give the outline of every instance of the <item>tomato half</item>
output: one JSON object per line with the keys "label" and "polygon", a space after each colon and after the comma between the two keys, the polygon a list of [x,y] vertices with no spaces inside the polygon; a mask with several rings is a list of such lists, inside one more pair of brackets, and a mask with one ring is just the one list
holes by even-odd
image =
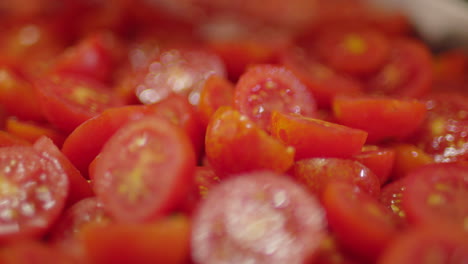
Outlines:
{"label": "tomato half", "polygon": [[354,186],[343,182],[333,182],[328,184],[323,196],[323,203],[327,213],[327,218],[331,229],[336,235],[340,243],[346,248],[355,254],[371,261],[376,259],[397,233],[397,226],[392,213],[389,209],[380,204],[376,199],[361,191],[357,191]]}
{"label": "tomato half", "polygon": [[31,147],[15,146],[10,147],[5,147],[0,149],[0,166],[2,173],[0,180],[1,189],[0,224],[2,232],[0,232],[0,240],[4,241],[19,238],[36,237],[44,234],[47,230],[58,217],[65,204],[69,188],[69,183],[66,172],[52,160],[46,157]]}
{"label": "tomato half", "polygon": [[191,238],[192,256],[195,263],[244,263],[252,261],[254,263],[305,263],[312,258],[325,236],[325,221],[323,211],[317,200],[285,175],[265,171],[241,174],[228,179],[211,189],[205,200],[202,201],[193,218],[193,225]]}
{"label": "tomato half", "polygon": [[255,122],[262,128],[268,130],[269,128],[271,114],[273,110],[281,112],[299,114],[310,117],[315,115],[316,108],[315,101],[312,95],[296,76],[289,70],[283,67],[266,64],[253,66],[243,73],[236,85],[236,89],[234,95],[234,102],[235,108]]}
{"label": "tomato half", "polygon": [[31,143],[34,143],[38,139],[43,136],[45,136],[51,139],[57,147],[61,147],[65,139],[65,135],[54,127],[47,124],[43,124],[34,122],[30,122],[19,120],[15,118],[7,118],[5,126],[5,130],[10,133]]}
{"label": "tomato half", "polygon": [[207,125],[211,117],[219,107],[224,106],[233,106],[234,100],[234,84],[228,80],[222,77],[215,75],[211,75],[206,81],[202,90],[200,94],[200,100],[198,106],[198,110],[200,118],[203,124]]}
{"label": "tomato half", "polygon": [[334,98],[333,105],[333,110],[335,117],[339,123],[355,128],[361,129],[368,132],[368,144],[391,139],[403,139],[408,137],[418,129],[423,122],[426,115],[426,107],[424,103],[416,100],[404,100],[388,98],[360,97],[354,97],[340,96]]}
{"label": "tomato half", "polygon": [[44,263],[53,264],[76,264],[75,259],[68,257],[65,253],[60,251],[48,244],[39,241],[33,240],[25,240],[10,244],[4,247],[0,251],[0,262],[3,264],[46,264]]}
{"label": "tomato half", "polygon": [[294,161],[294,149],[283,144],[279,141],[269,135],[246,116],[229,107],[221,107],[215,113],[207,127],[205,142],[205,148],[207,160],[219,176],[223,177],[230,174],[262,169],[267,169],[279,172],[283,172],[290,168]]}
{"label": "tomato half", "polygon": [[328,184],[337,181],[350,183],[359,188],[363,191],[374,197],[378,197],[380,190],[380,184],[379,180],[372,171],[360,163],[352,160],[335,158],[313,158],[311,159],[305,159],[297,161],[294,165],[292,172],[295,178],[307,187],[307,189],[321,198]]}
{"label": "tomato half", "polygon": [[355,154],[359,153],[365,142],[367,137],[367,132],[360,130],[351,128],[333,123],[298,115],[281,113],[273,110],[271,117],[270,131],[272,136],[278,139],[287,145],[293,146],[296,151],[295,159],[298,160],[306,158],[319,157],[335,157],[348,158]]}
{"label": "tomato half", "polygon": [[41,107],[47,120],[59,128],[66,132],[70,132],[83,122],[95,116],[107,108],[123,105],[120,99],[107,87],[91,79],[86,79],[80,76],[64,75],[54,75],[39,80],[35,83],[39,96]]}
{"label": "tomato half", "polygon": [[392,170],[394,166],[395,156],[395,152],[393,149],[374,146],[368,145],[363,147],[361,152],[353,156],[352,159],[356,160],[361,163],[367,167],[379,178],[381,185],[387,181],[391,175]]}
{"label": "tomato half", "polygon": [[193,182],[193,173],[196,163],[193,147],[186,133],[178,127],[163,119],[157,118],[147,118],[131,122],[122,127],[107,141],[102,150],[93,170],[94,188],[97,196],[102,202],[107,210],[117,221],[138,223],[150,221],[158,218],[176,208],[185,198],[187,192]]}
{"label": "tomato half", "polygon": [[468,198],[468,166],[453,164],[430,164],[413,171],[406,177],[406,189],[402,203],[402,207],[406,213],[409,222],[415,225],[419,225],[430,224],[434,226],[448,226],[467,232],[468,203],[466,202]]}

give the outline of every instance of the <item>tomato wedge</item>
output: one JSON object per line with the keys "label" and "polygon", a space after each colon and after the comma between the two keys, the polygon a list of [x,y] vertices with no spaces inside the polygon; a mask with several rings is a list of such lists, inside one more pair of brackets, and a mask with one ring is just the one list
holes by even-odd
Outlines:
{"label": "tomato wedge", "polygon": [[203,124],[207,125],[211,117],[219,107],[224,106],[233,106],[234,100],[234,85],[228,80],[222,77],[216,75],[212,75],[207,79],[203,88],[200,94],[200,100],[198,106],[198,110],[200,118]]}
{"label": "tomato wedge", "polygon": [[379,180],[372,171],[360,163],[359,162],[347,159],[331,158],[313,158],[300,160],[295,163],[292,171],[293,175],[296,179],[307,187],[307,189],[321,198],[325,190],[327,185],[334,181],[347,182],[359,188],[363,191],[374,197],[378,197],[380,190],[380,184]]}
{"label": "tomato wedge", "polygon": [[268,130],[269,128],[271,113],[274,110],[281,112],[299,114],[310,117],[314,116],[316,111],[315,101],[312,95],[296,76],[289,70],[283,67],[267,64],[253,66],[243,73],[237,83],[234,95],[234,102],[235,108],[255,122],[262,128]]}
{"label": "tomato wedge", "polygon": [[416,100],[404,100],[388,98],[360,97],[354,97],[340,96],[334,98],[333,105],[333,111],[335,116],[339,123],[355,128],[361,129],[368,132],[367,142],[372,143],[379,142],[391,139],[404,139],[415,133],[426,117],[426,107],[424,103]]}
{"label": "tomato wedge", "polygon": [[395,151],[390,148],[385,148],[372,145],[368,145],[363,147],[361,152],[358,154],[353,156],[352,159],[356,160],[361,163],[367,167],[379,178],[381,185],[387,182],[387,181],[391,175],[395,160]]}
{"label": "tomato wedge", "polygon": [[54,160],[48,158],[31,147],[17,146],[5,147],[0,149],[0,169],[2,173],[0,180],[1,191],[0,222],[1,229],[0,236],[0,241],[6,241],[19,238],[37,237],[43,235],[52,224],[58,217],[65,204],[69,188],[69,181],[65,172],[61,167],[56,165]]}
{"label": "tomato wedge", "polygon": [[228,179],[213,188],[201,203],[193,218],[192,239],[192,256],[195,263],[285,263],[307,263],[318,249],[320,244],[326,235],[324,213],[317,200],[285,175],[264,171],[241,174]]}
{"label": "tomato wedge", "polygon": [[327,213],[328,223],[342,245],[355,254],[370,261],[374,261],[397,233],[397,227],[396,222],[391,211],[378,202],[375,198],[370,196],[364,192],[358,191],[349,183],[335,181],[328,184],[323,196],[323,203]]}
{"label": "tomato wedge", "polygon": [[107,141],[102,150],[93,170],[94,188],[96,194],[112,217],[119,221],[137,223],[152,221],[175,209],[184,199],[193,181],[193,173],[196,163],[195,154],[189,138],[183,130],[164,119],[152,117],[131,122],[122,127]]}
{"label": "tomato wedge", "polygon": [[406,189],[402,203],[402,207],[406,213],[409,222],[415,225],[433,224],[435,226],[450,226],[461,231],[467,232],[468,203],[466,202],[468,198],[468,166],[453,164],[430,164],[413,171],[406,177],[407,183]]}
{"label": "tomato wedge", "polygon": [[293,114],[284,114],[273,110],[271,117],[270,131],[272,136],[278,139],[285,144],[295,147],[296,153],[295,159],[298,160],[306,158],[319,157],[336,157],[347,158],[359,153],[365,142],[367,137],[367,132],[320,120]]}
{"label": "tomato wedge", "polygon": [[220,107],[215,113],[207,127],[205,145],[206,156],[209,163],[220,177],[224,177],[230,174],[255,170],[267,169],[279,172],[283,172],[290,168],[294,161],[294,149],[283,144],[279,141],[269,135],[246,116],[229,107]]}

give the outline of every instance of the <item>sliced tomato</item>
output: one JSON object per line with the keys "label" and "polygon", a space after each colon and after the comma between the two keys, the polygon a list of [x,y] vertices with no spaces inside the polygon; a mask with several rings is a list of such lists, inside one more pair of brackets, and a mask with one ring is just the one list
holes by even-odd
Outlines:
{"label": "sliced tomato", "polygon": [[200,118],[203,124],[207,125],[211,117],[219,107],[224,106],[233,106],[234,100],[234,85],[228,80],[222,77],[215,75],[211,75],[206,81],[202,90],[200,94],[200,100],[198,106],[198,110]]}
{"label": "sliced tomato", "polygon": [[84,198],[93,196],[93,192],[90,185],[87,181],[81,174],[67,158],[57,147],[52,141],[52,140],[44,136],[38,139],[33,145],[34,149],[38,151],[43,156],[49,159],[62,168],[67,175],[70,187],[69,192],[66,203],[66,206],[69,206],[80,200]]}
{"label": "sliced tomato", "polygon": [[191,239],[192,249],[192,256],[195,263],[243,263],[250,261],[257,263],[307,263],[318,249],[326,234],[324,214],[322,209],[317,200],[285,175],[264,171],[247,173],[235,176],[222,182],[211,190],[194,215]]}
{"label": "sliced tomato", "polygon": [[453,162],[461,160],[468,160],[468,95],[458,92],[434,92],[425,97],[426,105],[428,109],[428,116],[418,132],[415,136],[414,143],[432,156],[436,162]]}
{"label": "sliced tomato", "polygon": [[171,49],[160,52],[157,57],[150,61],[142,71],[136,74],[133,87],[137,96],[142,103],[147,104],[155,103],[162,100],[172,93],[186,94],[190,102],[194,105],[198,104],[202,87],[204,82],[210,75],[215,74],[225,77],[225,70],[224,65],[220,58],[216,55],[206,51],[195,49]]}
{"label": "sliced tomato", "polygon": [[438,226],[412,229],[397,236],[393,242],[384,250],[377,263],[382,264],[387,264],[398,263],[402,264],[423,263],[464,263],[468,262],[468,240],[465,234],[449,229]]}
{"label": "sliced tomato", "polygon": [[337,95],[348,94],[358,94],[362,93],[363,89],[362,85],[357,81],[349,77],[346,77],[337,73],[332,69],[312,58],[303,51],[299,50],[290,49],[283,54],[280,59],[282,64],[293,72],[307,87],[317,101],[318,106],[328,108],[330,105],[333,97]]}
{"label": "sliced tomato", "polygon": [[71,243],[76,243],[82,231],[88,225],[102,224],[103,225],[109,224],[113,221],[104,209],[103,205],[94,197],[89,197],[81,200],[74,204],[65,211],[48,235],[48,241],[55,245],[61,246],[65,248],[71,245]]}
{"label": "sliced tomato", "polygon": [[174,216],[143,224],[129,224],[117,223],[106,225],[90,225],[84,228],[81,235],[86,252],[91,263],[100,263],[104,264],[121,263],[134,263],[147,264],[156,263],[179,264],[185,263],[189,257],[190,222],[185,216]]}
{"label": "sliced tomato", "polygon": [[402,202],[402,206],[407,216],[409,222],[415,225],[433,224],[435,226],[449,226],[467,232],[467,226],[466,221],[468,214],[468,203],[466,202],[468,198],[468,166],[453,164],[430,164],[413,171],[406,177],[407,185],[404,197]]}
{"label": "sliced tomato", "polygon": [[390,148],[385,148],[372,145],[367,145],[363,147],[361,152],[353,156],[352,159],[356,160],[361,163],[368,168],[379,178],[381,185],[387,182],[387,181],[391,175],[392,170],[394,166],[395,158],[395,151]]}
{"label": "sliced tomato", "polygon": [[49,77],[43,78],[35,83],[39,96],[41,107],[47,120],[59,128],[66,132],[70,132],[83,122],[95,116],[107,108],[119,106],[123,104],[118,97],[107,87],[91,79],[86,79],[82,76],[64,75],[53,75]]}
{"label": "sliced tomato", "polygon": [[395,153],[395,159],[393,167],[392,178],[394,179],[398,179],[406,177],[408,173],[417,168],[427,164],[433,163],[434,159],[422,149],[415,146],[411,144],[400,143],[394,145],[391,147]]}
{"label": "sliced tomato", "polygon": [[222,177],[230,174],[261,169],[268,169],[279,172],[283,172],[290,168],[294,161],[294,149],[283,144],[279,141],[269,135],[246,116],[235,110],[229,107],[221,107],[215,113],[207,127],[205,142],[205,146],[206,156],[210,165],[214,168],[217,174]]}
{"label": "sliced tomato", "polygon": [[67,175],[61,167],[56,165],[52,159],[47,158],[31,147],[19,146],[14,146],[10,147],[5,147],[0,149],[0,166],[2,173],[0,180],[1,190],[0,223],[1,229],[0,236],[0,240],[5,241],[21,238],[36,237],[43,235],[58,217],[65,204],[69,188],[69,183]]}
{"label": "sliced tomato", "polygon": [[360,152],[367,138],[367,132],[320,120],[293,114],[288,114],[272,111],[270,130],[272,136],[278,139],[286,145],[293,146],[296,151],[295,160],[316,157],[333,157],[348,158]]}
{"label": "sliced tomato", "polygon": [[408,137],[418,129],[424,121],[426,114],[426,107],[424,103],[416,100],[407,100],[387,98],[363,97],[356,97],[340,96],[333,99],[333,110],[335,117],[339,123],[355,128],[361,129],[368,132],[367,142],[372,143],[395,139],[403,139]]}
{"label": "sliced tomato", "polygon": [[107,210],[117,221],[139,223],[154,220],[170,212],[183,202],[193,181],[193,173],[196,163],[196,159],[192,144],[185,131],[164,119],[152,117],[130,122],[119,129],[105,144],[95,165],[93,178],[94,182],[93,186],[97,196],[102,202]]}
{"label": "sliced tomato", "polygon": [[387,39],[384,34],[379,31],[373,29],[362,27],[348,27],[343,25],[335,27],[328,27],[324,30],[320,32],[315,41],[314,45],[315,51],[322,60],[328,65],[337,71],[357,75],[365,75],[373,73],[380,69],[386,62],[390,52],[390,43]]}
{"label": "sliced tomato", "polygon": [[395,180],[383,186],[381,189],[379,200],[382,204],[388,208],[399,218],[402,225],[407,224],[406,214],[402,207],[402,202],[403,198],[406,188],[407,184],[405,178]]}
{"label": "sliced tomato", "polygon": [[326,238],[322,242],[312,261],[309,264],[356,264],[360,262],[353,256],[344,251],[342,247],[339,243],[336,238],[333,234],[328,234]]}
{"label": "sliced tomato", "polygon": [[370,79],[367,88],[370,93],[392,95],[406,97],[417,97],[422,95],[429,91],[433,80],[432,61],[431,53],[426,45],[416,40],[408,39],[398,39],[391,42],[393,43],[389,62],[374,76]]}
{"label": "sliced tomato", "polygon": [[138,105],[136,106],[126,106],[107,109],[97,116],[86,121],[76,128],[73,132],[69,134],[64,143],[62,149],[63,152],[68,158],[84,176],[88,177],[88,167],[91,162],[99,153],[106,141],[124,124],[132,120],[137,120],[143,118],[145,115],[146,107],[142,105]]}
{"label": "sliced tomato", "polygon": [[374,197],[378,197],[380,190],[380,184],[379,180],[372,171],[360,163],[359,162],[347,159],[329,158],[313,158],[296,161],[292,170],[293,176],[299,181],[306,186],[308,190],[320,197],[322,197],[327,185],[334,181],[346,182],[350,183],[359,188],[363,191]]}
{"label": "sliced tomato", "polygon": [[434,82],[438,83],[438,85],[444,85],[451,84],[454,82],[461,82],[466,81],[466,73],[468,70],[468,55],[462,50],[453,49],[441,53],[436,55],[434,59],[433,65],[434,75]]}
{"label": "sliced tomato", "polygon": [[122,48],[118,46],[117,39],[109,33],[105,34],[95,34],[83,39],[78,43],[68,48],[59,56],[51,67],[50,71],[58,74],[65,73],[71,73],[104,82],[109,82],[111,79],[113,71],[115,68],[115,61],[111,52]]}
{"label": "sliced tomato", "polygon": [[61,147],[65,140],[65,136],[62,132],[51,126],[47,124],[43,124],[32,122],[22,121],[15,118],[7,118],[5,126],[5,130],[10,133],[31,143],[33,143],[41,137],[45,136],[51,139],[57,147]]}
{"label": "sliced tomato", "polygon": [[316,108],[314,97],[294,74],[289,70],[284,67],[266,64],[253,66],[243,73],[236,85],[234,97],[234,102],[235,108],[255,122],[262,128],[268,130],[269,128],[271,113],[274,110],[281,112],[299,114],[310,117],[315,116]]}
{"label": "sliced tomato", "polygon": [[23,77],[11,67],[7,66],[0,66],[0,105],[6,110],[8,114],[16,116],[22,119],[40,121],[44,119],[37,98],[37,94],[31,83],[24,77]]}
{"label": "sliced tomato", "polygon": [[397,233],[397,227],[396,222],[391,211],[378,202],[377,200],[364,192],[356,190],[354,186],[348,183],[335,181],[327,185],[323,197],[323,204],[326,210],[327,214],[328,223],[331,229],[336,235],[339,241],[342,245],[353,253],[369,261],[375,261],[379,255],[391,241]]}

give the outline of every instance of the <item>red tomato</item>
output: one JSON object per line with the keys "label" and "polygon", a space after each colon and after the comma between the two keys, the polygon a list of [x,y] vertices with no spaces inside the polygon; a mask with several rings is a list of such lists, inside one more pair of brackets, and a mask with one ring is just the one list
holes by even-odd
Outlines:
{"label": "red tomato", "polygon": [[105,109],[121,105],[122,103],[111,90],[101,84],[90,79],[85,79],[81,76],[63,75],[55,75],[38,80],[35,84],[38,91],[41,107],[47,120],[59,128],[66,132],[70,132],[83,122],[97,115]]}
{"label": "red tomato", "polygon": [[333,102],[333,110],[335,117],[339,123],[355,128],[361,129],[368,132],[367,143],[373,143],[393,139],[403,139],[408,137],[418,129],[423,122],[426,115],[426,108],[425,104],[416,100],[405,100],[386,98],[362,97],[349,97],[341,96],[335,98]]}
{"label": "red tomato", "polygon": [[294,50],[287,50],[281,58],[282,64],[289,69],[305,84],[316,100],[318,105],[322,107],[329,107],[334,96],[345,94],[360,94],[362,91],[362,87],[360,83],[353,79],[339,74],[328,67],[311,58],[304,53]]}
{"label": "red tomato", "polygon": [[417,168],[427,164],[433,163],[434,161],[432,157],[421,149],[413,145],[401,143],[391,146],[395,153],[395,158],[393,167],[392,178],[395,179],[399,179],[407,176],[408,173]]}
{"label": "red tomato", "polygon": [[66,203],[66,207],[67,206],[71,205],[80,200],[87,197],[93,196],[93,193],[89,183],[66,157],[49,138],[45,137],[41,137],[33,145],[34,149],[41,153],[44,157],[48,158],[63,169],[66,174],[67,174],[70,187],[69,192]]}
{"label": "red tomato", "polygon": [[386,62],[390,52],[390,44],[384,34],[379,31],[363,27],[359,28],[351,27],[346,27],[346,25],[335,27],[328,27],[318,34],[314,47],[318,56],[324,60],[326,64],[338,71],[356,75],[365,75],[373,73],[380,69],[382,65]]}
{"label": "red tomato", "polygon": [[468,215],[468,203],[466,202],[468,198],[468,166],[452,164],[430,164],[422,167],[411,172],[406,178],[406,190],[402,202],[402,206],[407,216],[409,222],[415,225],[431,224],[435,226],[448,226],[467,232],[466,220]]}
{"label": "red tomato", "polygon": [[363,147],[361,153],[355,155],[351,158],[361,163],[367,167],[379,178],[381,185],[387,182],[390,176],[394,165],[395,157],[395,150],[388,148],[384,148],[373,146],[368,145]]}
{"label": "red tomato", "polygon": [[94,189],[98,198],[102,201],[106,209],[117,221],[138,223],[151,221],[169,212],[182,202],[193,181],[193,173],[196,163],[194,151],[189,138],[182,129],[161,118],[147,118],[126,124],[117,131],[105,144],[95,165],[94,171]]}
{"label": "red tomato", "polygon": [[187,95],[191,104],[196,105],[198,104],[202,87],[204,82],[210,75],[215,74],[225,77],[225,72],[224,65],[220,58],[213,54],[202,50],[192,49],[170,49],[161,52],[156,58],[150,61],[142,71],[136,73],[133,87],[139,100],[145,104],[149,104],[161,101],[169,95],[175,93]]}
{"label": "red tomato", "polygon": [[427,46],[418,41],[409,39],[399,39],[393,41],[391,58],[387,64],[374,76],[369,80],[368,87],[369,92],[377,94],[382,94],[406,97],[417,97],[426,93],[430,88],[433,77],[432,66],[432,60],[430,52]]}
{"label": "red tomato", "polygon": [[31,143],[33,143],[41,137],[45,136],[49,138],[53,141],[56,146],[61,147],[65,139],[65,135],[60,131],[55,128],[50,126],[47,124],[42,124],[30,122],[22,121],[15,118],[8,118],[6,121],[6,125],[5,130],[10,133],[19,137]]}
{"label": "red tomato", "polygon": [[44,234],[58,217],[65,204],[69,188],[69,182],[66,174],[62,167],[56,164],[55,161],[43,155],[31,147],[19,146],[13,146],[11,147],[5,147],[0,149],[0,169],[2,173],[0,180],[2,192],[0,211],[0,225],[3,229],[0,233],[0,240],[6,241],[18,238],[36,237]]}
{"label": "red tomato", "polygon": [[283,175],[265,171],[259,171],[238,175],[226,180],[211,190],[194,215],[191,240],[192,244],[192,256],[195,263],[245,263],[251,261],[255,263],[307,263],[318,249],[325,236],[325,221],[323,211],[316,199],[295,183]]}
{"label": "red tomato", "polygon": [[177,264],[185,264],[189,256],[190,222],[185,216],[174,216],[167,218],[161,219],[145,224],[126,224],[118,223],[106,225],[91,225],[85,228],[82,232],[82,238],[85,249],[91,263],[109,264],[122,263],[129,263],[150,264],[154,263]]}
{"label": "red tomato", "polygon": [[76,243],[81,233],[88,225],[101,224],[103,225],[110,224],[112,220],[105,210],[102,204],[94,197],[88,197],[77,202],[66,210],[55,225],[48,237],[48,239],[51,243],[56,244],[65,248],[72,245],[70,243]]}
{"label": "red tomato", "polygon": [[402,202],[404,194],[407,184],[405,178],[399,179],[391,182],[383,186],[381,189],[379,200],[382,204],[388,208],[397,216],[402,220],[401,223],[405,225],[407,221],[406,214],[402,207]]}
{"label": "red tomato", "polygon": [[36,92],[34,89],[32,84],[18,73],[11,67],[5,66],[0,66],[0,104],[8,113],[22,119],[40,121],[44,119],[41,111]]}
{"label": "red tomato", "polygon": [[226,176],[230,174],[262,169],[268,169],[279,172],[283,172],[290,168],[294,161],[294,149],[284,145],[279,141],[269,135],[246,116],[229,107],[222,107],[216,111],[207,127],[205,145],[206,156],[210,164],[219,176]]}
{"label": "red tomato", "polygon": [[198,106],[198,110],[200,118],[203,124],[207,125],[211,117],[219,107],[224,106],[233,106],[234,98],[234,85],[226,79],[222,77],[215,75],[211,75],[206,81],[202,90],[200,94],[200,100]]}
{"label": "red tomato", "polygon": [[47,244],[38,241],[32,240],[25,240],[14,243],[2,248],[0,251],[0,263],[5,264],[76,264],[75,260]]}
{"label": "red tomato", "polygon": [[390,242],[397,233],[397,227],[391,211],[378,202],[376,199],[361,191],[357,191],[353,185],[347,183],[334,181],[328,184],[323,195],[323,204],[327,213],[328,224],[337,237],[340,243],[346,248],[355,254],[360,256],[368,260],[375,260]]}
{"label": "red tomato", "polygon": [[438,226],[412,229],[397,236],[393,242],[388,246],[379,258],[377,264],[390,264],[397,263],[402,264],[425,263],[464,263],[468,262],[468,240],[465,233],[461,233]]}
{"label": "red tomato", "polygon": [[272,111],[270,130],[272,136],[282,141],[285,145],[289,145],[294,147],[296,151],[295,159],[298,160],[306,158],[319,157],[335,157],[348,158],[355,154],[359,153],[365,142],[368,134],[364,131],[316,119],[308,118],[303,116],[291,114],[286,114],[275,111]]}
{"label": "red tomato", "polygon": [[283,67],[271,65],[257,65],[251,67],[242,75],[237,83],[234,98],[234,105],[239,111],[257,123],[263,129],[269,129],[271,112],[274,110],[281,112],[299,114],[310,117],[315,115],[316,110],[315,101],[312,95],[296,76],[290,71]]}
{"label": "red tomato", "polygon": [[0,147],[5,147],[18,145],[23,146],[29,146],[30,144],[31,143],[21,138],[2,130],[0,130]]}
{"label": "red tomato", "polygon": [[334,158],[313,158],[297,161],[294,165],[292,172],[295,178],[303,184],[313,193],[321,198],[327,186],[332,182],[338,181],[351,183],[365,192],[374,197],[378,196],[380,192],[380,184],[379,180],[375,174],[359,162],[351,160]]}
{"label": "red tomato", "polygon": [[346,252],[344,251],[334,235],[329,234],[322,242],[315,255],[312,262],[309,264],[357,264],[359,263],[356,259]]}

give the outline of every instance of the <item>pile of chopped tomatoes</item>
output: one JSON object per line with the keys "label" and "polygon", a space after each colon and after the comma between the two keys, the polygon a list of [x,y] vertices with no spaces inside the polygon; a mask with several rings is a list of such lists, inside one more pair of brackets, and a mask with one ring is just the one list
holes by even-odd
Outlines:
{"label": "pile of chopped tomatoes", "polygon": [[109,1],[1,0],[0,15],[0,263],[97,263],[162,263],[166,264],[269,263],[313,264],[338,263],[468,263],[468,54],[456,49],[434,51],[419,38],[407,17],[395,11],[383,10],[357,0],[303,0],[241,1],[185,0],[169,1],[123,0]]}

